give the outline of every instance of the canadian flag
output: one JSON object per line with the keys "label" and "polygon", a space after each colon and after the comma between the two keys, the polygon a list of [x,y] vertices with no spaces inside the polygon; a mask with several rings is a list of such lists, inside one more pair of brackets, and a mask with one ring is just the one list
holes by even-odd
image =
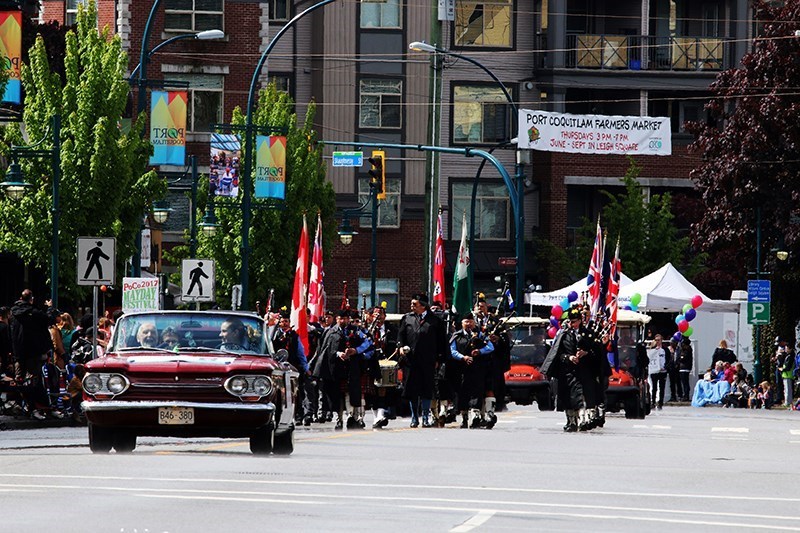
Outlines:
{"label": "canadian flag", "polygon": [[307,355],[309,352],[308,329],[308,317],[306,311],[307,283],[308,275],[309,242],[306,219],[305,214],[303,217],[303,225],[300,237],[293,292],[290,319],[290,324],[299,337]]}
{"label": "canadian flag", "polygon": [[318,214],[317,226],[315,236],[314,249],[313,249],[308,298],[308,306],[310,310],[310,322],[319,322],[325,311],[324,288],[323,252],[322,247],[322,229],[321,216]]}
{"label": "canadian flag", "polygon": [[445,275],[445,267],[444,250],[442,226],[442,215],[438,214],[437,235],[435,247],[435,254],[433,270],[433,301],[438,301],[442,304],[442,308],[446,310]]}

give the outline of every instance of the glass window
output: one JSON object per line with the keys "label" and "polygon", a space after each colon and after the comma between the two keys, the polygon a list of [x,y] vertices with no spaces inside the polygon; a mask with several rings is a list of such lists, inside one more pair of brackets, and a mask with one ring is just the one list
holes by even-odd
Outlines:
{"label": "glass window", "polygon": [[460,85],[454,87],[453,106],[453,142],[464,144],[498,143],[509,138],[510,131],[507,119],[508,115],[508,101],[500,87]]}
{"label": "glass window", "polygon": [[511,47],[511,24],[512,4],[510,0],[494,0],[487,2],[465,1],[456,3],[455,20],[455,44],[459,46],[504,47]]}
{"label": "glass window", "polygon": [[361,12],[361,17],[360,22],[361,28],[388,28],[395,29],[401,27],[400,16],[400,4],[399,0],[387,0],[384,2],[360,2]]}
{"label": "glass window", "polygon": [[67,0],[65,3],[65,26],[72,26],[76,24],[77,18],[78,6],[82,5],[86,6],[88,0]]}
{"label": "glass window", "polygon": [[398,80],[384,79],[365,79],[360,81],[360,102],[359,125],[363,128],[401,128],[402,81]]}
{"label": "glass window", "polygon": [[189,104],[187,111],[187,130],[191,132],[211,132],[210,124],[221,123],[223,118],[223,99],[224,79],[223,75],[213,75],[175,74],[171,73],[167,75],[169,80],[188,82]]}
{"label": "glass window", "polygon": [[223,0],[165,0],[165,30],[175,32],[196,32],[214,29],[224,30],[223,23]]}
{"label": "glass window", "polygon": [[289,16],[288,15],[289,13],[287,0],[269,0],[269,21],[277,21],[288,20]]}
{"label": "glass window", "polygon": [[[400,207],[401,185],[399,178],[392,178],[386,177],[386,199],[379,200],[378,209],[378,227],[392,227],[396,228],[400,226]],[[363,205],[369,200],[370,190],[368,178],[359,178],[358,183],[358,195],[359,203]],[[361,217],[359,221],[361,227],[371,227],[371,221],[370,217]]]}
{"label": "glass window", "polygon": [[[386,303],[386,313],[397,313],[399,308],[399,279],[394,279],[376,278],[376,305],[380,305],[384,300]],[[367,278],[359,278],[358,283],[359,299],[363,294],[367,294],[367,304],[370,304],[369,298],[371,294],[371,279]]]}
{"label": "glass window", "polygon": [[[478,187],[476,198],[475,229],[475,239],[486,240],[508,240],[510,236],[510,202],[506,186],[502,183],[481,183]],[[460,228],[463,213],[467,213],[467,224],[470,224],[470,213],[473,182],[454,182],[452,186],[451,228]],[[460,233],[454,234],[454,238],[460,238]]]}

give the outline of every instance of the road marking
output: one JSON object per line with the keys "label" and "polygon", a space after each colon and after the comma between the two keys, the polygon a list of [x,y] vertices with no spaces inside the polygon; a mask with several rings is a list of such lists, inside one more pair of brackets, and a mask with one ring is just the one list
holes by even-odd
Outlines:
{"label": "road marking", "polygon": [[660,429],[667,430],[672,429],[672,426],[664,425],[650,425],[634,424],[632,427],[636,429]]}
{"label": "road marking", "polygon": [[793,429],[789,430],[789,432],[791,435],[800,435],[800,429]]}
{"label": "road marking", "polygon": [[139,497],[149,498],[170,499],[195,500],[230,501],[267,503],[298,504],[327,504],[327,502],[321,502],[317,500],[305,500],[307,501],[298,500],[258,498],[244,498],[226,497],[204,496],[188,496],[164,494],[163,495],[155,494],[135,494]]}
{"label": "road marking", "polygon": [[739,433],[749,433],[749,428],[743,427],[712,427],[711,430],[713,432],[718,432]]}
{"label": "road marking", "polygon": [[500,419],[496,422],[499,424],[514,424],[518,423],[518,420],[510,420]]}
{"label": "road marking", "polygon": [[496,511],[482,510],[462,524],[450,530],[450,533],[466,533],[480,526],[489,520],[492,516],[496,515]]}

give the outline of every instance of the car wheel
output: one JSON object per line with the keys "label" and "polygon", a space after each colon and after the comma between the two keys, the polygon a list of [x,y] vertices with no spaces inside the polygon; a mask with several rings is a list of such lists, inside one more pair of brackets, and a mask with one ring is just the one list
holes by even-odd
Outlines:
{"label": "car wheel", "polygon": [[624,403],[625,417],[628,419],[633,419],[640,418],[639,411],[640,410],[638,398],[637,396],[632,396],[625,399]]}
{"label": "car wheel", "polygon": [[274,443],[274,428],[272,424],[258,428],[254,434],[250,438],[250,450],[255,455],[268,455],[273,451]]}
{"label": "car wheel", "polygon": [[108,428],[97,426],[90,422],[88,425],[89,445],[90,449],[93,453],[108,453],[112,447],[113,441],[113,431]]}
{"label": "car wheel", "polygon": [[113,447],[117,453],[130,453],[135,449],[136,445],[137,436],[133,433],[125,431],[117,431],[113,437]]}
{"label": "car wheel", "polygon": [[274,441],[273,453],[277,455],[292,455],[294,448],[294,429],[292,428],[281,432],[275,432]]}
{"label": "car wheel", "polygon": [[549,390],[545,389],[538,392],[536,396],[536,403],[537,401],[539,411],[552,411],[554,407],[554,403]]}

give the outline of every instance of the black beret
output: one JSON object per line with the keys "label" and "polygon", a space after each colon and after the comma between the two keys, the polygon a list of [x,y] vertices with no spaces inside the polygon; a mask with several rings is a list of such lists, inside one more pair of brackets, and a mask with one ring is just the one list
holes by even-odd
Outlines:
{"label": "black beret", "polygon": [[336,316],[339,317],[345,318],[345,317],[349,318],[350,317],[350,313],[349,310],[345,309],[341,309],[336,312]]}
{"label": "black beret", "polygon": [[427,306],[429,304],[429,300],[427,294],[423,293],[417,293],[412,296],[412,300],[416,300],[422,304]]}
{"label": "black beret", "polygon": [[470,312],[469,312],[462,317],[462,320],[474,320],[474,314]]}
{"label": "black beret", "polygon": [[569,309],[568,314],[568,318],[569,320],[580,319],[582,318],[582,314],[580,308],[576,307],[573,307]]}

